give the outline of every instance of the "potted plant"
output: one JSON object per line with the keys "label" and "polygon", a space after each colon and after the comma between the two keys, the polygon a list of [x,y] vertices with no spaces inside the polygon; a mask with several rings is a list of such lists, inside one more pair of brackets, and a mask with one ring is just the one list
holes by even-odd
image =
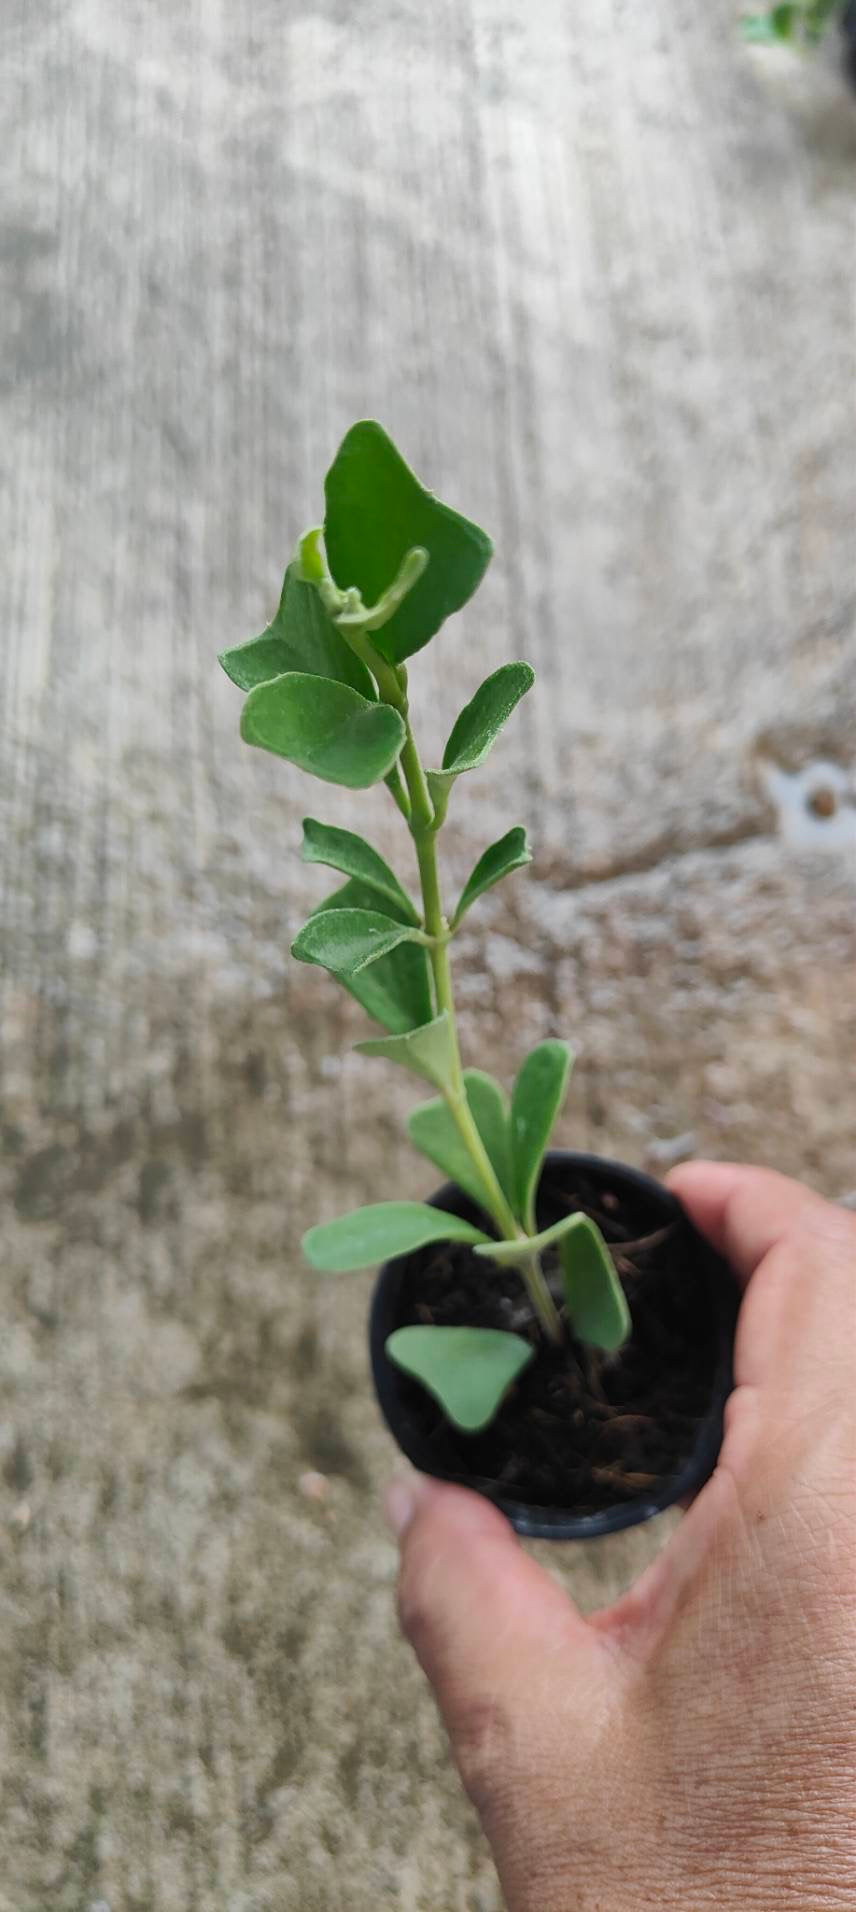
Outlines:
{"label": "potted plant", "polygon": [[286,574],[277,616],[262,635],[222,654],[220,663],[246,696],[240,723],[244,740],[284,757],[318,778],[358,791],[384,781],[415,850],[418,897],[362,835],[307,817],[302,854],[346,880],[318,905],[291,946],[297,959],[326,967],[384,1030],[357,1044],[359,1053],[406,1069],[432,1092],[409,1115],[410,1140],[450,1180],[429,1202],[387,1199],[310,1229],[302,1246],[314,1269],[340,1273],[382,1264],[371,1313],[371,1360],[382,1412],[405,1454],[434,1476],[464,1481],[500,1503],[521,1532],[570,1537],[631,1525],[695,1490],[714,1465],[731,1376],[735,1284],[665,1189],[632,1168],[547,1148],[567,1087],[573,1057],[564,1040],[544,1040],[522,1061],[509,1099],[489,1073],[463,1066],[456,1023],[450,951],[462,921],[489,889],[532,860],[525,829],[516,824],[484,850],[448,915],[440,880],[437,845],[460,782],[484,764],[505,723],[534,681],[527,662],[507,662],[489,676],[455,719],[439,768],[424,768],[413,729],[408,665],[478,587],[493,549],[484,531],[423,489],[379,424],[365,420],[349,430],[326,477],[324,525],[302,535]]}

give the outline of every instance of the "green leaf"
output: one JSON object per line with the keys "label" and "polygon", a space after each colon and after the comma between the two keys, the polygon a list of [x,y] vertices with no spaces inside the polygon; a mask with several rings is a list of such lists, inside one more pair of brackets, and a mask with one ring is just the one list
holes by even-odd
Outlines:
{"label": "green leaf", "polygon": [[[459,1187],[480,1204],[484,1202],[485,1194],[478,1172],[461,1137],[447,1103],[441,1097],[421,1105],[411,1112],[407,1124],[411,1139],[416,1147]],[[491,1162],[504,1193],[509,1194],[508,1106],[500,1088],[489,1076],[470,1069],[463,1074],[470,1109]]]}
{"label": "green leaf", "polygon": [[800,7],[794,4],[782,4],[774,7],[771,11],[770,17],[773,30],[777,37],[786,41],[792,38],[800,12]]}
{"label": "green leaf", "polygon": [[[354,878],[349,880],[317,904],[311,912],[312,916],[328,911],[346,908],[373,911],[377,909],[377,893],[367,885]],[[411,927],[409,915],[405,915],[404,909],[390,901],[384,913],[393,920]]]}
{"label": "green leaf", "polygon": [[485,1200],[485,1194],[478,1172],[459,1134],[448,1106],[441,1097],[419,1105],[407,1118],[408,1133],[415,1147],[458,1187],[480,1204]]}
{"label": "green leaf", "polygon": [[529,663],[517,661],[501,666],[486,679],[458,716],[443,755],[443,770],[458,774],[475,768],[484,761],[505,723],[522,697],[534,683],[534,673]]}
{"label": "green leaf", "polygon": [[[355,975],[341,976],[337,978],[367,1012],[393,1034],[401,1034],[429,1022],[433,1009],[427,950],[418,944],[403,943]],[[372,910],[375,905],[375,893],[365,885],[352,879],[318,905],[313,916],[332,910],[351,908]],[[397,921],[403,921],[403,912],[389,905],[389,914]]]}
{"label": "green leaf", "polygon": [[338,978],[370,1016],[392,1034],[403,1034],[426,1022],[433,1015],[428,962],[426,951],[414,944],[402,944],[355,976]]}
{"label": "green leaf", "polygon": [[477,1169],[459,1133],[447,1103],[441,1097],[420,1105],[410,1113],[407,1119],[408,1132],[415,1147],[455,1184],[481,1205],[485,1199],[485,1191]]}
{"label": "green leaf", "polygon": [[513,1198],[509,1104],[507,1096],[495,1079],[485,1072],[469,1068],[464,1074],[468,1102],[482,1141],[501,1187],[510,1202]]}
{"label": "green leaf", "polygon": [[626,1341],[633,1327],[626,1298],[608,1247],[595,1223],[582,1213],[570,1217],[573,1226],[564,1233],[559,1248],[566,1308],[573,1331],[579,1340],[608,1352],[614,1352]]}
{"label": "green leaf", "polygon": [[369,671],[354,654],[325,611],[315,587],[301,580],[297,564],[291,563],[286,571],[277,616],[261,635],[221,654],[219,660],[227,675],[242,689],[248,691],[258,685],[289,672],[302,672],[346,684],[370,701],[376,698],[376,689]]}
{"label": "green leaf", "polygon": [[475,1252],[495,1260],[502,1265],[522,1264],[531,1259],[533,1253],[542,1254],[552,1247],[557,1247],[565,1234],[577,1225],[578,1214],[567,1214],[545,1229],[534,1234],[502,1241],[492,1241],[487,1248],[477,1248]]}
{"label": "green leaf", "polygon": [[793,39],[797,21],[798,9],[794,4],[784,4],[763,13],[744,17],[741,23],[742,36],[750,43],[771,44],[787,43]]}
{"label": "green leaf", "polygon": [[458,775],[476,768],[484,762],[506,721],[534,681],[534,672],[528,663],[518,661],[501,666],[485,680],[456,720],[444,751],[442,770],[428,772],[428,782],[435,802],[444,816],[450,787]]}
{"label": "green leaf", "polygon": [[548,1040],[537,1046],[524,1061],[513,1087],[511,1109],[511,1142],[516,1212],[529,1233],[534,1233],[534,1198],[544,1153],[555,1121],[564,1099],[573,1056],[568,1045],[561,1040]]}
{"label": "green leaf", "polygon": [[769,13],[744,16],[740,22],[740,32],[743,39],[749,44],[769,45],[778,43],[778,37],[773,29]]}
{"label": "green leaf", "polygon": [[482,895],[509,874],[531,862],[532,858],[525,829],[521,826],[516,826],[486,850],[477,862],[463,890],[450,925],[455,928],[472,904]]}
{"label": "green leaf", "polygon": [[809,0],[804,16],[804,29],[808,42],[813,45],[819,44],[822,40],[836,14],[846,14],[846,9],[842,0]]}
{"label": "green leaf", "polygon": [[348,685],[312,674],[291,672],[252,688],[246,700],[241,717],[241,736],[248,742],[276,753],[323,780],[354,789],[365,788],[383,779],[397,759],[405,737],[404,723],[397,712],[387,705],[369,702]]}
{"label": "green leaf", "polygon": [[374,910],[347,908],[331,909],[315,912],[301,930],[291,946],[292,954],[299,960],[323,966],[337,976],[350,978],[395,949],[401,943],[415,940],[421,933]]}
{"label": "green leaf", "polygon": [[491,555],[492,544],[483,530],[438,500],[418,482],[381,426],[373,421],[361,421],[348,430],[326,479],[325,543],[331,572],[339,588],[358,587],[365,606],[375,605],[396,578],[410,549],[427,550],[429,562],[392,617],[374,635],[375,648],[394,665],[423,648],[448,616],[460,608],[477,588]]}
{"label": "green leaf", "polygon": [[486,1241],[484,1233],[465,1220],[427,1204],[399,1201],[391,1201],[366,1206],[328,1223],[312,1227],[302,1239],[303,1253],[314,1268],[329,1272],[349,1272],[363,1269],[437,1241],[452,1240],[475,1244]]}
{"label": "green leaf", "polygon": [[297,552],[293,564],[297,574],[301,580],[319,587],[325,580],[326,570],[323,552],[323,534],[322,527],[312,527],[300,536],[298,541]]}
{"label": "green leaf", "polygon": [[305,862],[323,864],[343,872],[382,897],[397,918],[418,926],[420,920],[414,905],[385,861],[362,837],[346,830],[326,825],[311,818],[304,818],[301,856]]}
{"label": "green leaf", "polygon": [[395,1330],[385,1343],[385,1351],[394,1364],[421,1383],[440,1405],[449,1420],[463,1432],[478,1432],[491,1422],[511,1385],[534,1357],[534,1346],[517,1335],[488,1328],[410,1326]]}
{"label": "green leaf", "polygon": [[369,1039],[355,1045],[357,1053],[384,1058],[408,1069],[442,1091],[450,1087],[454,1078],[455,1057],[454,1042],[447,1011],[443,1010],[435,1019],[403,1035]]}

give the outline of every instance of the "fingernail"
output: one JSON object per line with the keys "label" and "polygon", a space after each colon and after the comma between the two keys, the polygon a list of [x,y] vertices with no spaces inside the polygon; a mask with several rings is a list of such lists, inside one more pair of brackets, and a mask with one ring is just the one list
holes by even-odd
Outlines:
{"label": "fingernail", "polygon": [[400,1539],[405,1532],[413,1517],[416,1507],[416,1499],[415,1484],[403,1479],[397,1479],[389,1483],[384,1493],[383,1502],[385,1517],[395,1536]]}

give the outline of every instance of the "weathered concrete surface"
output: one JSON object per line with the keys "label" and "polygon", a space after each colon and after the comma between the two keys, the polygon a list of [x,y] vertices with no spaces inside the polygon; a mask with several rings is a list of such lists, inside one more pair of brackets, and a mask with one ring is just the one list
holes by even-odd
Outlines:
{"label": "weathered concrete surface", "polygon": [[[498,1903],[489,1863],[393,1616],[394,1554],[377,1517],[377,1490],[394,1459],[369,1397],[363,1339],[369,1278],[316,1285],[295,1253],[302,1226],[353,1201],[431,1184],[399,1136],[408,1087],[346,1053],[361,1018],[323,976],[288,964],[287,941],[322,881],[294,861],[302,810],[344,819],[353,806],[237,744],[237,695],[212,666],[217,647],[262,625],[294,532],[313,514],[324,459],[352,416],[380,414],[431,481],[492,527],[499,555],[482,597],[413,670],[433,745],[480,676],[512,654],[531,656],[541,681],[450,831],[449,882],[460,879],[490,832],[521,816],[536,836],[537,868],[485,904],[461,948],[465,1035],[481,1016],[481,1060],[503,1072],[538,1033],[567,1031],[582,1053],[562,1136],[659,1166],[693,1148],[771,1159],[834,1192],[853,1187],[856,904],[854,777],[853,189],[856,113],[832,66],[791,66],[740,47],[731,5],[485,1],[219,8],[11,2],[2,29],[13,85],[3,147],[17,173],[2,241],[7,331],[2,718],[4,1248],[0,1526],[1,1912],[335,1912],[489,1912]],[[548,1560],[587,1606],[621,1585],[663,1536],[653,1531]],[[811,821],[805,777],[838,779],[837,817]],[[399,819],[371,794],[364,823],[394,853]],[[307,1469],[329,1478],[322,1503],[300,1491]]]}

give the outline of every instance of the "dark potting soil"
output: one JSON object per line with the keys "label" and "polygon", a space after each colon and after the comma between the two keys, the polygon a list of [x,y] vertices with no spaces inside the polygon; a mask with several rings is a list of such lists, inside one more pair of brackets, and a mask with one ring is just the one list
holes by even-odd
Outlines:
{"label": "dark potting soil", "polygon": [[452,1428],[431,1396],[402,1375],[402,1404],[430,1447],[440,1474],[475,1481],[488,1494],[538,1507],[560,1507],[578,1516],[655,1493],[678,1474],[692,1452],[699,1425],[708,1412],[719,1350],[710,1293],[679,1223],[653,1231],[646,1202],[623,1191],[621,1197],[578,1177],[573,1188],[549,1191],[539,1204],[539,1227],[547,1226],[564,1213],[581,1210],[594,1218],[614,1252],[632,1316],[632,1337],[615,1356],[605,1356],[570,1339],[557,1349],[537,1329],[520,1274],[476,1258],[464,1244],[433,1245],[411,1256],[400,1293],[396,1324],[465,1325],[509,1329],[532,1340],[538,1351],[488,1428],[475,1436]]}

